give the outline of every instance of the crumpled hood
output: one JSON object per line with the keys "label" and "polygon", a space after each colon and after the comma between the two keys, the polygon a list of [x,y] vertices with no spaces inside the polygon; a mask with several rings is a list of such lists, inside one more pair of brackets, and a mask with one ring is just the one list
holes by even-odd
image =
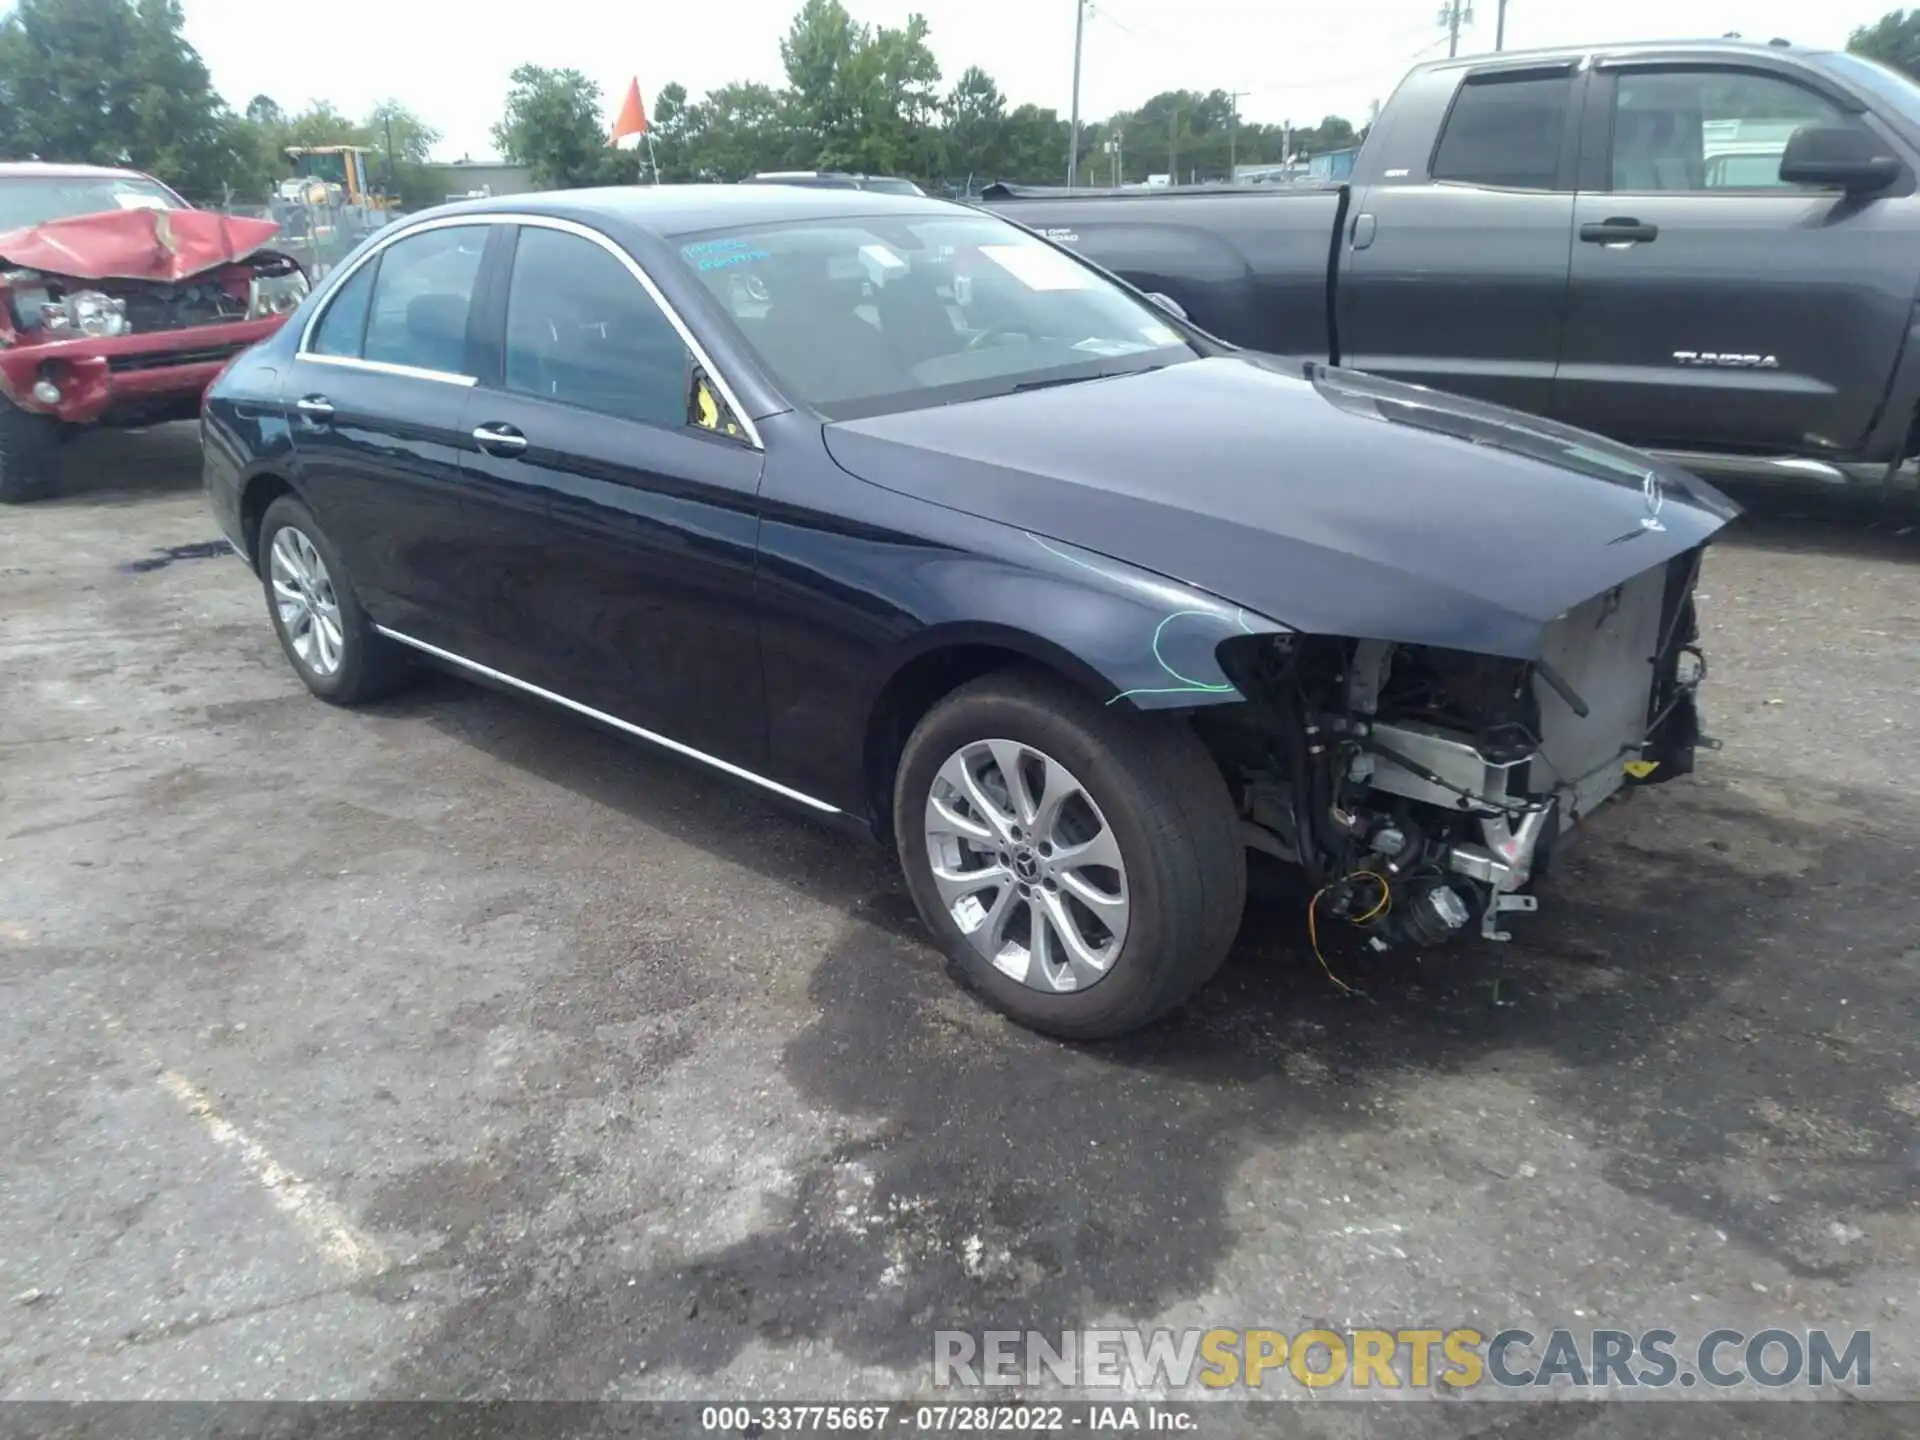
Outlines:
{"label": "crumpled hood", "polygon": [[144,208],[70,217],[0,233],[0,261],[22,268],[78,279],[122,278],[174,282],[241,259],[257,251],[280,230],[277,223],[198,210],[164,210]]}
{"label": "crumpled hood", "polygon": [[839,465],[869,482],[1108,555],[1184,582],[1298,630],[1534,658],[1545,626],[1575,605],[1704,542],[1740,512],[1712,487],[1623,446],[1520,413],[1321,366],[1310,382],[1265,356],[1232,356],[1179,364],[1157,371],[828,425],[825,443]]}

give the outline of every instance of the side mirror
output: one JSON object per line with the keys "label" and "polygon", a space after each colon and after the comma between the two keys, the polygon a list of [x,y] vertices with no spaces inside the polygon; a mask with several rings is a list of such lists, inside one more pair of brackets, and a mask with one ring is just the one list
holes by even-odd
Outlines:
{"label": "side mirror", "polygon": [[1147,298],[1161,308],[1179,319],[1184,321],[1188,319],[1187,313],[1181,305],[1171,297],[1161,292],[1149,292]]}
{"label": "side mirror", "polygon": [[1843,189],[1850,193],[1868,193],[1886,188],[1901,176],[1902,164],[1875,137],[1860,127],[1808,125],[1793,132],[1781,159],[1779,178],[1784,183]]}

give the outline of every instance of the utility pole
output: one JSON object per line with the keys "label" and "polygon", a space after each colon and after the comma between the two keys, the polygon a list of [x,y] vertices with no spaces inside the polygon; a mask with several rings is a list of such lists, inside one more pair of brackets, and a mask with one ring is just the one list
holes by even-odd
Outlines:
{"label": "utility pole", "polygon": [[1237,126],[1238,122],[1237,101],[1241,96],[1252,92],[1229,92],[1230,107],[1229,151],[1230,155],[1229,172],[1229,183],[1234,179],[1237,166]]}
{"label": "utility pole", "polygon": [[1077,178],[1077,168],[1081,61],[1085,11],[1087,0],[1076,0],[1076,20],[1073,58],[1070,121],[1070,139],[1067,178],[1068,188],[1074,188]]}
{"label": "utility pole", "polygon": [[1504,23],[1507,0],[1497,0],[1496,36],[1495,49],[1497,53],[1504,49]]}
{"label": "utility pole", "polygon": [[1473,17],[1471,6],[1464,0],[1445,0],[1440,15],[1440,23],[1449,30],[1449,58],[1457,57],[1460,27],[1463,21],[1470,23]]}
{"label": "utility pole", "polygon": [[1177,142],[1180,113],[1177,99],[1173,106],[1169,131],[1169,185],[1178,185],[1177,168]]}

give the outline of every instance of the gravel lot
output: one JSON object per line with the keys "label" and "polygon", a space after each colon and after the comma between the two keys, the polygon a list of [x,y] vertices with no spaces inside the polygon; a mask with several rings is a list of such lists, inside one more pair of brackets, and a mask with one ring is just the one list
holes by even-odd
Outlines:
{"label": "gravel lot", "polygon": [[533,705],[442,678],[360,714],[311,701],[275,648],[252,577],[212,541],[190,427],[85,442],[70,495],[0,517],[0,1397],[900,1397],[925,1393],[935,1326],[1442,1324],[1875,1329],[1875,1392],[1920,1397],[1920,1043],[1920,717],[1920,514],[1772,499],[1712,556],[1704,584],[1710,727],[1727,745],[1694,778],[1609,810],[1570,851],[1514,945],[1386,961],[1332,952],[1369,1001],[1334,994],[1305,948],[1298,895],[1265,883],[1224,977],[1176,1020],[1121,1046],[1074,1050],[1016,1031],[951,986],[882,858],[746,789]]}

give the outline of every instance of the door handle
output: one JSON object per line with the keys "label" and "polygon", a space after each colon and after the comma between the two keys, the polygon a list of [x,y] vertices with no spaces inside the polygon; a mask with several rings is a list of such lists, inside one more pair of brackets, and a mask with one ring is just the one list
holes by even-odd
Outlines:
{"label": "door handle", "polygon": [[1583,224],[1578,232],[1581,242],[1617,246],[1654,241],[1659,233],[1657,225],[1641,222],[1631,217],[1614,217],[1600,222]]}
{"label": "door handle", "polygon": [[484,452],[503,458],[515,457],[524,453],[529,445],[526,437],[513,426],[498,422],[490,422],[476,427],[471,433],[474,440]]}
{"label": "door handle", "polygon": [[334,406],[325,396],[316,394],[301,397],[296,403],[296,408],[302,416],[315,423],[323,423],[331,419],[335,412]]}

